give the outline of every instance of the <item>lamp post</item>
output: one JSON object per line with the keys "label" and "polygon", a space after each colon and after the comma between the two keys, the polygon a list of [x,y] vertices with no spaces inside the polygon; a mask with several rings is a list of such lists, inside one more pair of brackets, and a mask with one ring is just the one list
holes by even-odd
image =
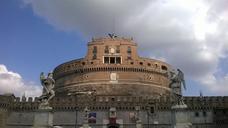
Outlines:
{"label": "lamp post", "polygon": [[[69,96],[73,96],[71,95],[75,96],[76,100],[77,106],[75,109],[75,128],[77,128],[77,124],[78,122],[77,118],[78,114],[78,95],[85,95],[90,96],[88,95],[93,95],[97,92],[94,90],[92,91],[83,91],[70,93],[66,94]],[[87,105],[86,108],[84,109],[87,109]]]}
{"label": "lamp post", "polygon": [[78,100],[77,95],[75,95],[77,107],[75,109],[75,128],[77,128],[77,119],[78,115],[77,117],[78,113],[78,105],[77,102],[78,102],[77,98]]}
{"label": "lamp post", "polygon": [[149,106],[146,106],[147,114],[147,128],[149,128],[149,122],[150,124],[149,117],[149,110],[150,110]]}
{"label": "lamp post", "polygon": [[76,100],[75,98],[76,105],[75,110],[75,128],[77,128],[77,122],[78,108],[78,102],[77,104],[78,100],[77,101],[78,98],[77,97],[78,93],[69,93],[66,95],[71,96],[75,96]]}
{"label": "lamp post", "polygon": [[[200,92],[200,102],[204,109],[206,103],[205,102],[204,97],[201,91]],[[206,128],[207,128],[207,119],[206,108],[205,111],[203,111],[204,124]]]}
{"label": "lamp post", "polygon": [[135,108],[136,112],[135,114],[136,124],[136,128],[142,128],[142,124],[139,114],[140,110],[140,106],[136,106]]}

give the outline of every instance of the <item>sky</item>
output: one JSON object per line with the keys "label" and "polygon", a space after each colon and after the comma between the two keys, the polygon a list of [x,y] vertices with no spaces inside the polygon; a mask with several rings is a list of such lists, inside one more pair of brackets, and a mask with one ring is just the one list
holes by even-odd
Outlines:
{"label": "sky", "polygon": [[228,96],[228,69],[227,65],[228,61],[228,0],[139,0],[57,0],[0,0],[0,94],[9,93],[14,93],[17,97],[22,95],[35,97],[40,95],[42,90],[39,79],[40,72],[51,72],[55,67],[64,62],[86,56],[87,43],[93,37],[101,37],[105,36],[109,33],[115,32],[119,37],[133,37],[134,41],[138,43],[140,55],[165,61],[175,67],[173,68],[179,68],[184,72],[187,85],[187,90],[183,91],[185,96],[199,96],[200,91],[206,96]]}

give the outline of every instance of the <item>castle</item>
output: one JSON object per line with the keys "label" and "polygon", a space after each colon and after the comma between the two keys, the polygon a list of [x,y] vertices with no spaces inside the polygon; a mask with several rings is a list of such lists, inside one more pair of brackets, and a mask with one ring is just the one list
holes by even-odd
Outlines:
{"label": "castle", "polygon": [[[88,44],[88,48],[87,55],[83,58],[70,61],[62,64],[56,67],[53,72],[55,81],[55,97],[51,100],[50,104],[53,109],[53,121],[55,126],[60,126],[64,128],[78,128],[82,125],[84,118],[85,108],[88,109],[89,116],[88,121],[90,126],[94,128],[135,128],[137,119],[141,119],[143,128],[171,128],[171,105],[172,107],[170,81],[166,72],[172,70],[172,66],[164,62],[158,60],[140,57],[137,53],[137,45],[132,39],[109,36],[111,37],[93,38]],[[193,97],[184,97],[184,103],[189,107],[183,112],[189,115],[192,128],[228,128],[228,96],[195,96]],[[0,128],[28,128],[32,127],[35,113],[39,106],[38,98],[28,98],[24,97],[20,98],[16,97],[12,94],[4,94],[0,96]]]}

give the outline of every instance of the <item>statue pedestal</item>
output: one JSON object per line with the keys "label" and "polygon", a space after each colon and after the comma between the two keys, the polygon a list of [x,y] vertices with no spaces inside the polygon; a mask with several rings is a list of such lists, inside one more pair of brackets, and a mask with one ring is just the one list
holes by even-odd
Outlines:
{"label": "statue pedestal", "polygon": [[38,109],[35,114],[33,125],[33,128],[53,128],[53,113],[51,108],[47,108],[49,109]]}
{"label": "statue pedestal", "polygon": [[136,123],[136,128],[143,128],[141,120],[137,120]]}
{"label": "statue pedestal", "polygon": [[[80,128],[92,128],[89,126],[88,119],[84,119],[84,123],[83,124]],[[86,107],[86,109],[87,109],[87,108]]]}
{"label": "statue pedestal", "polygon": [[191,124],[189,120],[189,115],[186,109],[187,109],[187,105],[183,104],[182,105],[178,105],[172,106],[172,124],[173,128],[190,128],[191,126]]}
{"label": "statue pedestal", "polygon": [[84,124],[79,128],[92,128],[88,125],[90,124]]}

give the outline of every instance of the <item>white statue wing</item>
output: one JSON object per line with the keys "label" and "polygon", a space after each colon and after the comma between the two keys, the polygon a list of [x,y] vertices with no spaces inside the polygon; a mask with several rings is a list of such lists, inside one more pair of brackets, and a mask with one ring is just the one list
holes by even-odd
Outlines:
{"label": "white statue wing", "polygon": [[41,85],[43,81],[46,77],[43,72],[41,72],[40,77]]}
{"label": "white statue wing", "polygon": [[180,69],[178,75],[178,76],[183,85],[184,89],[186,89],[186,86],[184,78],[184,74]]}

